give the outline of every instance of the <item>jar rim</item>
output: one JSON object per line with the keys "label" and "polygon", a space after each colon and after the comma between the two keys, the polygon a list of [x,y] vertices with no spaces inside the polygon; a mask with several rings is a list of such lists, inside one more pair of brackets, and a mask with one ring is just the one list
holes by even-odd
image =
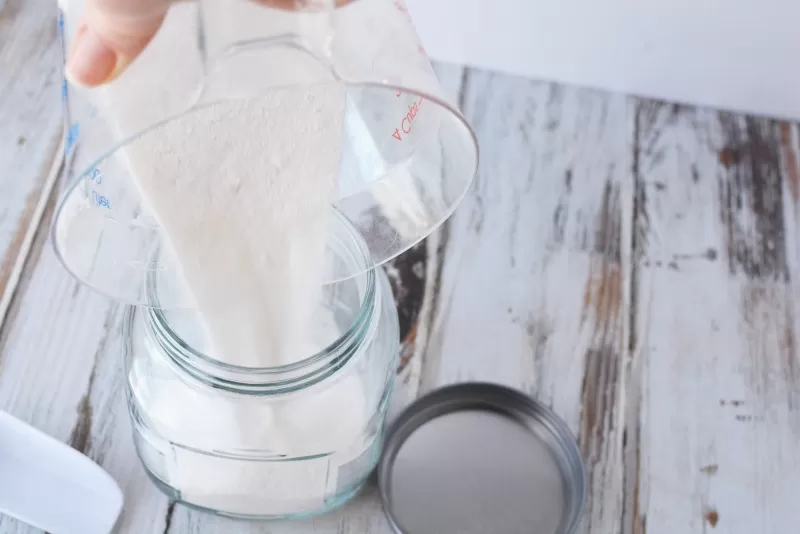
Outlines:
{"label": "jar rim", "polygon": [[[212,386],[239,393],[263,393],[270,389],[280,393],[289,388],[307,387],[326,378],[343,367],[370,336],[370,332],[376,327],[380,296],[377,291],[377,281],[373,266],[360,275],[341,282],[352,282],[360,277],[365,277],[363,294],[358,312],[350,325],[344,332],[322,349],[298,361],[277,366],[257,367],[242,366],[222,361],[192,346],[172,327],[165,311],[158,304],[157,280],[155,276],[148,277],[147,289],[148,299],[154,304],[146,308],[145,326],[147,333],[169,357],[176,364],[193,377]],[[355,261],[368,263],[372,261],[368,249],[356,229],[340,212],[336,211],[337,219],[347,231],[347,249]]]}

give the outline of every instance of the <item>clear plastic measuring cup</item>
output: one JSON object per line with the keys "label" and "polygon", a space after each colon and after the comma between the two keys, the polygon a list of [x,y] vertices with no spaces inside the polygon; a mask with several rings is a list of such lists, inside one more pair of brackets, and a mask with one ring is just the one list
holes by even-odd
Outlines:
{"label": "clear plastic measuring cup", "polygon": [[[53,230],[54,245],[65,267],[79,280],[99,291],[127,303],[147,305],[147,283],[155,274],[163,285],[178,277],[178,265],[165,251],[163,232],[133,180],[132,153],[157,150],[165,132],[191,117],[209,113],[211,104],[287,94],[318,85],[339,84],[346,93],[343,142],[333,208],[359,230],[376,264],[389,260],[424,238],[450,215],[470,187],[477,169],[477,146],[474,134],[460,113],[445,100],[428,60],[416,36],[403,0],[356,0],[334,10],[319,8],[327,0],[308,0],[296,11],[278,10],[250,0],[197,0],[174,4],[156,38],[126,72],[107,86],[90,90],[64,82],[66,148],[71,186],[59,207]],[[65,49],[69,50],[83,16],[84,0],[60,0],[61,14],[59,25]],[[158,303],[163,307],[182,307],[190,304],[178,291],[171,300]],[[331,269],[327,281],[335,281],[361,273]],[[263,128],[277,127],[266,116]],[[182,157],[195,157],[189,149]]]}

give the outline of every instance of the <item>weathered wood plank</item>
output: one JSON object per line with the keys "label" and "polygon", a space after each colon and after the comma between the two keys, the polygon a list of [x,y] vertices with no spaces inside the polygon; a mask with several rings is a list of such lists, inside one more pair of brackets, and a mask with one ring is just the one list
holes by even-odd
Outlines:
{"label": "weathered wood plank", "polygon": [[422,390],[428,390],[443,384],[468,380],[489,380],[524,389],[552,406],[579,437],[590,475],[590,501],[584,531],[604,534],[621,531],[623,479],[624,370],[628,347],[628,272],[633,192],[631,150],[633,135],[633,116],[627,98],[497,75],[477,73],[471,75],[465,93],[466,110],[477,130],[482,149],[481,171],[475,194],[469,197],[443,232],[446,241],[440,291],[436,302],[433,337],[424,362]]}
{"label": "weathered wood plank", "polygon": [[43,211],[44,203],[54,182],[54,173],[50,171],[58,151],[61,129],[61,115],[59,95],[59,75],[60,49],[56,36],[56,18],[53,3],[49,0],[8,0],[0,3],[0,125],[0,246],[0,324],[5,315]]}
{"label": "weathered wood plank", "polygon": [[[390,417],[418,396],[422,376],[423,364],[431,336],[436,302],[441,284],[441,272],[446,231],[446,224],[444,229],[436,230],[424,242],[387,265],[386,270],[389,275],[397,301],[403,345],[398,380],[390,409]],[[460,66],[439,63],[434,66],[444,94],[453,104],[463,108],[463,99],[467,70]]]}
{"label": "weathered wood plank", "polygon": [[[635,328],[642,375],[641,411],[628,440],[638,445],[639,484],[634,496],[633,531],[640,534],[707,533],[716,530],[730,534],[795,532],[799,515],[796,496],[800,493],[800,374],[796,339],[797,324],[796,301],[797,232],[795,228],[798,149],[795,128],[786,124],[644,101],[637,109],[638,143],[637,184],[642,193],[637,227],[642,238],[636,242],[638,308]],[[783,232],[788,218],[790,232]]]}
{"label": "weathered wood plank", "polygon": [[[15,296],[0,335],[0,408],[30,423],[57,438],[81,448],[86,441],[86,417],[91,418],[92,408],[85,397],[97,356],[110,327],[107,318],[111,305],[107,300],[81,287],[63,270],[49,245],[48,228],[54,207],[52,200],[48,205]],[[29,532],[28,528],[21,526],[5,517],[0,517],[0,532]]]}
{"label": "weathered wood plank", "polygon": [[[52,192],[58,170],[56,158],[60,157],[61,119],[59,92],[61,51],[56,36],[56,11],[51,0],[10,0],[0,4],[0,123],[0,169],[0,292],[0,407],[101,461],[116,420],[129,438],[112,445],[122,448],[127,454],[109,453],[103,464],[126,489],[127,504],[137,506],[138,493],[127,488],[148,481],[126,474],[135,465],[125,410],[107,414],[105,396],[122,391],[120,382],[101,363],[119,363],[119,358],[101,360],[115,326],[115,307],[105,299],[79,286],[61,267],[49,245],[48,232],[56,198]],[[0,533],[20,533],[37,531],[0,515]],[[133,532],[151,532],[151,528],[139,528],[145,521],[134,521]],[[92,383],[104,384],[91,396]]]}

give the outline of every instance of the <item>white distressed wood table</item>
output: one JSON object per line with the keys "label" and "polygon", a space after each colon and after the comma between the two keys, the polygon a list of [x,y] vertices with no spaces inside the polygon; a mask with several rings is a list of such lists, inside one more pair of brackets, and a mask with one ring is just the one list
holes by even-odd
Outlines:
{"label": "white distressed wood table", "polygon": [[[800,529],[800,298],[800,131],[795,124],[657,102],[449,66],[438,66],[441,77],[475,127],[482,149],[480,172],[474,191],[438,233],[390,265],[400,312],[404,345],[399,398],[407,400],[442,384],[470,380],[496,381],[525,390],[552,406],[568,423],[580,442],[590,477],[590,497],[581,532],[596,534],[786,534]],[[82,451],[112,474],[127,498],[119,532],[135,534],[227,533],[384,534],[391,532],[372,489],[335,514],[296,524],[247,524],[218,519],[171,504],[147,479],[135,455],[125,406],[119,342],[122,307],[77,284],[60,266],[48,241],[49,226],[61,183],[58,160],[61,125],[58,92],[60,55],[51,0],[0,0],[0,407]],[[0,518],[1,533],[27,533],[33,530],[7,518]]]}

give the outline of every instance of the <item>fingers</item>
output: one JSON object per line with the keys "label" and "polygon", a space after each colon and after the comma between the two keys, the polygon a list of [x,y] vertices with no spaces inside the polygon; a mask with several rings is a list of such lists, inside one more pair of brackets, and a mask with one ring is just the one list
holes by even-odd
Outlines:
{"label": "fingers", "polygon": [[146,46],[158,30],[170,4],[170,0],[87,0],[84,20],[77,32],[70,52],[66,67],[67,74],[74,82],[87,87],[92,87],[109,82],[121,73],[127,66]]}
{"label": "fingers", "polygon": [[[86,9],[84,19],[77,32],[71,48],[66,66],[67,77],[73,82],[86,87],[95,87],[112,81],[141,53],[159,29],[170,5],[174,0],[86,0]],[[259,3],[275,8],[289,10],[301,7],[323,7],[329,0],[254,0]],[[349,3],[350,0],[336,0],[337,7]]]}

